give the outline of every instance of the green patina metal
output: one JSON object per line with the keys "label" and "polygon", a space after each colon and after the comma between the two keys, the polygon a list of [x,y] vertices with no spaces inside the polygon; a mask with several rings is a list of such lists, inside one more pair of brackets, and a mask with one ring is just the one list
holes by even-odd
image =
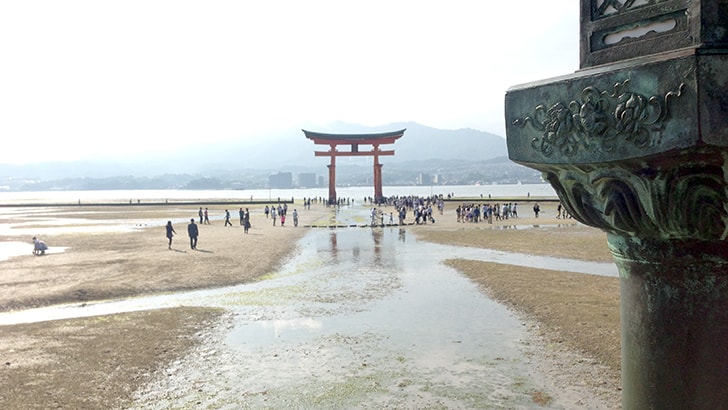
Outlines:
{"label": "green patina metal", "polygon": [[623,407],[627,409],[662,408],[728,408],[728,257],[728,148],[728,1],[649,0],[581,0],[581,70],[565,76],[512,87],[505,98],[508,149],[510,159],[541,171],[570,213],[581,222],[604,230],[621,275]]}

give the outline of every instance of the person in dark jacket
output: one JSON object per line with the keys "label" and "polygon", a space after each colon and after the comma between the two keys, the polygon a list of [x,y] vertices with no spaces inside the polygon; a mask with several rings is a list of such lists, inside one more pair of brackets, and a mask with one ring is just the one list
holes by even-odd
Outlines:
{"label": "person in dark jacket", "polygon": [[229,210],[226,209],[225,212],[225,227],[229,226],[233,226],[233,225],[230,220],[230,214]]}
{"label": "person in dark jacket", "polygon": [[195,223],[195,222],[194,218],[191,218],[190,223],[187,228],[189,237],[190,239],[190,243],[191,249],[196,250],[196,247],[199,234],[198,226]]}
{"label": "person in dark jacket", "polygon": [[172,221],[168,221],[166,227],[166,236],[169,240],[168,245],[168,249],[171,249],[172,239],[174,235],[176,233],[172,225]]}

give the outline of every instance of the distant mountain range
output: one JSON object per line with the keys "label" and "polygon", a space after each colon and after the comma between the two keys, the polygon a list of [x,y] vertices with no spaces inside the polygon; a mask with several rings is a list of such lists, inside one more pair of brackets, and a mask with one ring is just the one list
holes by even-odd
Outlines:
{"label": "distant mountain range", "polygon": [[[97,161],[52,162],[23,165],[0,164],[0,177],[13,177],[35,179],[88,177],[107,177],[123,175],[151,176],[169,173],[205,173],[211,170],[240,169],[284,171],[286,167],[326,167],[329,158],[315,157],[313,151],[327,149],[327,147],[317,146],[305,137],[301,129],[292,129],[272,135],[262,135],[254,140],[234,140],[223,143],[201,144],[164,152],[142,153],[134,157]],[[444,130],[428,127],[415,123],[396,123],[373,127],[342,123],[335,123],[312,131],[331,133],[373,133],[405,129],[404,136],[385,149],[395,149],[395,155],[381,158],[382,162],[391,164],[417,160],[426,160],[430,159],[476,161],[508,156],[505,139],[497,135],[472,129]],[[350,163],[371,164],[371,157],[351,158]]]}
{"label": "distant mountain range", "polygon": [[[314,151],[326,151],[328,147],[318,146],[306,138],[301,129],[293,129],[272,135],[262,135],[253,142],[247,140],[233,141],[225,143],[184,149],[167,158],[157,157],[152,165],[148,161],[135,167],[136,171],[148,175],[183,172],[199,173],[221,168],[228,169],[277,170],[284,171],[289,167],[316,167],[324,169],[329,162],[328,158],[314,156]],[[346,134],[375,133],[406,129],[405,134],[392,145],[388,145],[383,149],[395,149],[395,155],[380,158],[383,163],[390,164],[432,159],[475,161],[507,156],[507,149],[505,139],[497,135],[472,129],[444,130],[428,127],[415,123],[394,123],[376,127],[369,127],[338,122],[325,127],[308,130],[317,132]],[[364,165],[372,163],[372,157],[338,158],[337,164],[357,164]]]}
{"label": "distant mountain range", "polygon": [[[317,146],[306,138],[300,129],[280,132],[274,135],[262,135],[253,141],[243,140],[186,147],[162,153],[140,153],[137,157],[98,161],[53,162],[22,165],[0,164],[0,188],[7,190],[86,189],[123,189],[206,188],[210,189],[267,187],[268,176],[280,172],[290,172],[294,175],[305,172],[326,176],[329,159],[325,157],[314,157],[314,151],[325,151],[329,147]],[[540,182],[540,174],[507,160],[506,140],[498,135],[471,129],[445,130],[432,128],[415,123],[396,123],[373,127],[342,123],[335,123],[325,127],[307,130],[328,133],[375,133],[405,129],[405,134],[392,145],[383,146],[383,149],[395,149],[395,155],[379,158],[384,165],[384,183],[389,185],[402,184],[415,184],[419,174],[439,175],[442,184]],[[343,157],[337,159],[337,183],[346,184],[371,183],[372,157]]]}

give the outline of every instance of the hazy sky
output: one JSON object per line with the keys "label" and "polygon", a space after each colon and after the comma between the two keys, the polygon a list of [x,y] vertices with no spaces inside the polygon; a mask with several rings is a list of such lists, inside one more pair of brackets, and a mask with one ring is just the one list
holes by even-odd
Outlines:
{"label": "hazy sky", "polygon": [[373,126],[408,121],[445,129],[472,128],[504,136],[503,99],[509,86],[570,73],[578,69],[578,2],[573,0],[373,1],[280,0],[276,1],[51,1],[0,1],[0,163],[24,163],[51,160],[70,160],[172,149],[193,143],[206,144],[259,136],[269,131],[318,127],[337,121]]}

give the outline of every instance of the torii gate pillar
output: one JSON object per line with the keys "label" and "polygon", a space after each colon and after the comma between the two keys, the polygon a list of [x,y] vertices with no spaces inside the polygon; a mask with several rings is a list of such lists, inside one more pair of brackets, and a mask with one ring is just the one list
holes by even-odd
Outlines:
{"label": "torii gate pillar", "polygon": [[[374,200],[379,203],[384,199],[382,186],[383,182],[382,175],[382,164],[379,163],[379,156],[386,155],[394,155],[394,150],[382,150],[378,147],[383,144],[392,144],[403,135],[406,129],[403,129],[398,131],[374,134],[328,134],[312,132],[303,129],[303,131],[307,138],[313,140],[315,144],[328,145],[330,151],[314,151],[315,156],[326,156],[330,157],[329,171],[329,196],[328,200],[331,205],[337,203],[335,168],[336,170],[336,157],[343,156],[370,156],[374,157],[373,173],[374,187]],[[350,151],[340,151],[336,148],[340,145],[350,146]],[[372,145],[371,151],[361,151],[361,145]]]}
{"label": "torii gate pillar", "polygon": [[542,171],[571,215],[583,223],[606,230],[610,249],[620,272],[621,302],[622,403],[623,409],[728,409],[728,3],[724,0],[669,0],[653,1],[581,0],[581,69],[571,75],[510,88],[505,97],[508,155],[515,161]]}
{"label": "torii gate pillar", "polygon": [[373,169],[374,175],[374,197],[378,199],[383,198],[382,183],[382,164],[378,164],[378,156],[374,156],[374,161]]}
{"label": "torii gate pillar", "polygon": [[334,203],[336,198],[337,198],[335,184],[336,175],[335,171],[336,167],[335,162],[335,158],[333,155],[331,158],[331,162],[328,166],[328,172],[329,188],[328,192],[329,204],[333,199]]}

